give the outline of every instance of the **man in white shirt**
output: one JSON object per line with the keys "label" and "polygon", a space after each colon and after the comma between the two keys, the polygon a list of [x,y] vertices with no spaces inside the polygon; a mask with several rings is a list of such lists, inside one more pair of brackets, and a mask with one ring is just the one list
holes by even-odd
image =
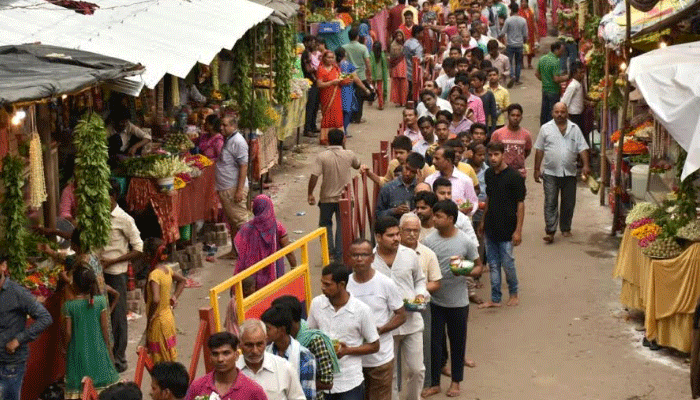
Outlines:
{"label": "man in white shirt", "polygon": [[105,283],[119,292],[119,298],[115,309],[111,314],[112,335],[114,340],[113,351],[115,367],[118,372],[123,372],[128,368],[125,354],[128,340],[127,307],[126,303],[127,281],[127,273],[129,261],[139,257],[143,250],[143,243],[138,229],[133,218],[129,215],[116,203],[121,189],[116,182],[111,182],[110,194],[112,211],[111,212],[111,228],[108,244],[98,252],[101,264],[104,270]]}
{"label": "man in white shirt", "polygon": [[380,335],[380,348],[378,353],[362,356],[363,373],[365,381],[365,398],[371,400],[386,400],[392,396],[392,385],[394,374],[394,340],[391,332],[403,325],[407,318],[400,290],[391,278],[373,268],[375,256],[372,252],[372,247],[370,241],[359,239],[352,243],[350,247],[351,262],[353,270],[348,282],[348,291],[355,297],[370,307],[375,321],[377,331]]}
{"label": "man in white shirt", "polygon": [[[371,267],[392,279],[398,287],[401,298],[406,299],[424,301],[428,296],[425,276],[418,262],[417,254],[413,250],[399,244],[401,238],[398,220],[392,217],[383,217],[376,220],[374,230],[376,243],[375,256]],[[408,316],[406,322],[394,332],[394,349],[402,367],[402,377],[397,376],[399,371],[395,370],[394,400],[398,400],[398,384],[407,381],[407,400],[418,400],[424,379],[424,370],[422,344],[423,319],[419,313],[411,312]]]}
{"label": "man in white shirt", "polygon": [[[420,219],[415,213],[407,213],[402,216],[400,220],[400,225],[401,245],[414,250],[418,257],[418,262],[426,278],[426,288],[429,293],[432,293],[440,288],[442,276],[437,258],[434,252],[418,241],[422,228]],[[430,309],[428,306],[425,310],[421,311],[424,326],[422,332],[423,354],[423,361],[425,372],[425,376],[429,376],[430,360],[430,347],[431,335],[430,328],[431,320]],[[420,192],[423,193],[429,193],[434,196],[433,192]]]}
{"label": "man in white shirt", "polygon": [[583,119],[584,105],[584,90],[581,83],[585,75],[585,71],[581,62],[573,62],[570,68],[571,80],[562,96],[561,101],[567,105],[570,120],[576,124],[584,135],[584,139],[589,143],[588,137],[584,131],[584,123]]}
{"label": "man in white shirt", "polygon": [[452,113],[452,108],[450,102],[437,96],[433,90],[429,89],[424,89],[420,94],[421,101],[416,108],[418,118],[425,116],[429,116],[436,120],[437,111],[446,110]]}
{"label": "man in white shirt", "polygon": [[260,385],[264,390],[268,400],[306,400],[305,396],[294,367],[289,361],[266,351],[267,335],[265,324],[256,319],[249,319],[242,324],[239,333],[243,357],[237,360],[236,365],[242,373]]}
{"label": "man in white shirt", "polygon": [[436,138],[434,134],[434,128],[435,122],[433,118],[429,116],[424,116],[419,118],[418,123],[419,128],[421,133],[422,139],[413,145],[412,151],[419,154],[424,157],[429,147],[436,142]]}
{"label": "man in white shirt", "polygon": [[326,393],[326,400],[364,400],[362,361],[362,356],[377,353],[380,348],[380,337],[370,308],[347,291],[349,272],[345,266],[339,263],[332,263],[322,269],[321,287],[323,295],[315,297],[311,303],[309,314],[308,325],[309,329],[319,329],[326,333],[332,340],[337,341],[336,352],[339,362],[340,373],[334,374],[334,382],[330,393]]}

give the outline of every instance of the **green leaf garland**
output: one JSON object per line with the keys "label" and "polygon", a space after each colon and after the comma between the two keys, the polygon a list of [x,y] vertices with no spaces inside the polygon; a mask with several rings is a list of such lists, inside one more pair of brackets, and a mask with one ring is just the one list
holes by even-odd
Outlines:
{"label": "green leaf garland", "polygon": [[74,143],[76,148],[75,171],[75,195],[77,203],[77,224],[82,228],[81,241],[85,250],[96,250],[107,245],[111,228],[111,200],[109,196],[110,182],[110,170],[108,163],[107,132],[102,119],[98,114],[88,112],[80,121],[74,129]]}
{"label": "green leaf garland", "polygon": [[11,278],[16,282],[22,282],[26,276],[27,257],[26,244],[28,233],[27,229],[28,221],[26,214],[26,207],[23,194],[24,178],[24,161],[18,156],[7,155],[3,160],[2,177],[5,189],[5,193],[2,205],[2,212],[4,219],[4,236],[3,240],[4,250],[8,258],[8,267]]}
{"label": "green leaf garland", "polygon": [[276,103],[285,106],[290,102],[291,87],[290,83],[293,75],[294,63],[296,55],[295,50],[295,39],[294,41],[296,21],[295,19],[283,26],[279,26],[275,25],[273,31],[274,49],[276,49],[274,64],[274,69],[275,73],[274,80],[274,94]]}

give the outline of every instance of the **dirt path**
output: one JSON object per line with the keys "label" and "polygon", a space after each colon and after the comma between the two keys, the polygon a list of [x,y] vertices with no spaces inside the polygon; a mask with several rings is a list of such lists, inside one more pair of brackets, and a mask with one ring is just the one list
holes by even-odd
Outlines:
{"label": "dirt path", "polygon": [[[608,235],[611,218],[609,208],[598,206],[598,199],[585,187],[579,186],[572,238],[557,236],[554,245],[545,245],[541,239],[544,228],[542,187],[531,178],[533,155],[528,160],[526,212],[522,244],[515,252],[520,288],[521,305],[493,310],[471,309],[468,330],[468,355],[478,363],[475,369],[466,369],[461,398],[486,400],[545,399],[600,399],[604,400],[663,399],[689,399],[688,367],[683,360],[640,347],[641,333],[635,331],[619,301],[619,283],[611,278],[619,240]],[[274,200],[277,214],[294,240],[318,227],[318,208],[306,204],[306,191],[311,163],[320,148],[306,139],[300,152],[287,152],[283,165],[275,168],[273,175],[274,184],[268,192]],[[177,310],[179,360],[189,366],[191,351],[197,327],[196,310],[208,304],[207,289],[230,276],[232,267],[225,263],[208,264],[195,276],[204,286],[185,290]],[[400,118],[400,109],[390,106],[381,111],[365,106],[367,123],[351,126],[352,138],[348,139],[347,147],[356,152],[364,163],[370,163],[372,152],[378,151],[379,141],[392,139]],[[511,100],[522,104],[525,110],[523,124],[535,137],[539,129],[540,85],[531,69],[523,71],[523,85],[511,89]],[[122,376],[132,379],[135,362],[134,348],[146,323],[142,318],[130,323],[130,369]],[[317,245],[312,246],[312,282],[314,295],[320,294],[320,258]],[[487,273],[478,295],[485,299],[490,295]],[[443,380],[443,388],[447,388],[447,380]],[[149,388],[147,379],[142,388]]]}

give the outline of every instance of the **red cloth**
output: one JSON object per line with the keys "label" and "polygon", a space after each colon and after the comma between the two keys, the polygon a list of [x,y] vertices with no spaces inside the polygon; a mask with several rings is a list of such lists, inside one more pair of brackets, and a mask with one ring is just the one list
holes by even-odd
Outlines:
{"label": "red cloth", "polygon": [[387,37],[391,37],[394,32],[398,29],[400,25],[402,25],[404,21],[403,16],[403,11],[406,6],[400,3],[392,8],[388,11],[388,16]]}
{"label": "red cloth", "polygon": [[387,49],[390,42],[390,35],[388,35],[388,23],[389,13],[386,9],[384,9],[369,20],[371,29],[376,35],[376,38],[373,39],[382,43],[382,49]]}
{"label": "red cloth", "polygon": [[[339,85],[331,85],[320,89],[320,100],[322,116],[321,128],[343,128],[343,120],[341,96]],[[337,64],[334,64],[329,71],[325,66],[320,65],[317,72],[317,80],[320,82],[328,82],[339,78],[341,73]]]}
{"label": "red cloth", "polygon": [[202,170],[202,175],[189,182],[185,188],[168,193],[162,193],[158,188],[155,180],[146,178],[132,178],[128,190],[126,200],[130,210],[144,211],[149,204],[153,207],[162,231],[162,238],[165,243],[171,243],[179,239],[179,227],[188,225],[198,220],[214,220],[217,215],[219,205],[217,196],[214,189],[214,182],[215,178],[213,165]]}

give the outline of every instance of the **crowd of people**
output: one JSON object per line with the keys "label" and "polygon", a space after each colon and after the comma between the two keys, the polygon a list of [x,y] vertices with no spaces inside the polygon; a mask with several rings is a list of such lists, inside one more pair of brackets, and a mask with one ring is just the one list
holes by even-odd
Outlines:
{"label": "crowd of people", "polygon": [[[513,248],[521,243],[525,208],[525,161],[535,149],[534,182],[543,181],[545,200],[545,243],[552,243],[557,232],[570,237],[578,174],[589,174],[588,143],[583,120],[583,66],[575,61],[562,70],[563,44],[555,41],[536,67],[535,76],[542,81],[541,129],[536,139],[520,124],[526,109],[510,100],[510,90],[520,83],[524,57],[531,69],[540,31],[526,0],[505,5],[498,0],[410,2],[390,8],[388,48],[384,49],[365,23],[349,30],[350,43],[330,52],[318,37],[306,36],[301,60],[304,75],[313,82],[308,97],[305,136],[317,136],[327,147],[318,154],[307,188],[308,204],[320,206],[319,226],[327,228],[332,263],[322,268],[321,295],[313,299],[308,314],[296,297],[278,297],[259,319],[251,319],[238,326],[233,299],[227,310],[226,332],[215,333],[207,342],[214,371],[189,383],[185,368],[177,362],[177,330],[173,311],[187,280],[167,264],[170,248],[158,240],[143,241],[134,220],[118,204],[120,188],[113,182],[110,241],[98,254],[86,253],[80,244],[80,227],[65,235],[76,253],[68,259],[45,246],[39,249],[68,265],[60,280],[71,289],[62,310],[63,337],[67,351],[66,398],[79,398],[83,376],[90,376],[104,399],[127,399],[142,395],[134,385],[117,384],[119,373],[126,370],[127,323],[126,318],[127,264],[140,257],[148,260],[145,345],[154,363],[151,398],[192,400],[246,398],[258,400],[369,400],[426,398],[441,392],[441,374],[451,377],[447,397],[459,396],[465,368],[476,365],[465,353],[470,302],[481,308],[502,306],[501,268],[506,276],[509,306],[519,305],[519,284]],[[248,207],[248,145],[234,116],[208,115],[197,147],[217,164],[215,187],[230,228],[232,248],[222,259],[236,259],[234,273],[241,272],[290,243],[285,227],[276,219],[271,198],[259,194]],[[0,309],[5,323],[2,365],[24,365],[27,344],[52,322],[46,310],[7,279],[7,261],[0,258]],[[344,146],[350,123],[362,123],[363,107],[376,101],[380,111],[390,102],[402,108],[401,132],[391,141],[392,159],[384,176],[377,175]],[[343,250],[339,200],[355,169],[360,171],[381,187],[376,204],[372,241],[359,239]],[[109,152],[134,154],[151,140],[149,135],[130,124],[128,115],[115,113]],[[244,282],[245,296],[267,285],[285,273],[284,260],[278,260]],[[482,273],[489,272],[491,296],[485,301],[476,294]],[[19,327],[20,315],[30,315],[36,320],[29,328]],[[406,302],[425,305],[420,311],[407,311]],[[19,391],[20,381],[2,387],[7,391]],[[286,258],[291,269],[298,265],[292,252]],[[62,206],[68,219],[74,200]],[[321,110],[320,130],[315,124]]]}

